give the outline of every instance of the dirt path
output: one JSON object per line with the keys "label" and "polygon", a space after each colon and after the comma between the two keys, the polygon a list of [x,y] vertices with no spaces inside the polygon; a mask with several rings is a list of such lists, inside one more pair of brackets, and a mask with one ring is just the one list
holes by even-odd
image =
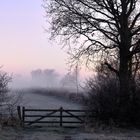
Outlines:
{"label": "dirt path", "polygon": [[57,109],[61,107],[65,108],[66,109],[80,109],[83,107],[79,104],[75,103],[59,98],[51,96],[37,94],[31,93],[25,93],[23,96],[23,101],[24,101],[23,105],[26,107],[31,108],[41,108],[41,109],[45,108],[46,110],[46,108],[53,109]]}

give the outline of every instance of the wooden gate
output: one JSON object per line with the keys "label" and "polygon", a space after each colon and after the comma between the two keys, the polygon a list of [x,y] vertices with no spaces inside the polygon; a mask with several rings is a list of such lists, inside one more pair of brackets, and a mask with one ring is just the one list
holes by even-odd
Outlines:
{"label": "wooden gate", "polygon": [[63,107],[61,107],[58,109],[26,109],[28,108],[18,106],[17,111],[18,109],[18,115],[22,125],[25,126],[25,125],[29,126],[35,124],[48,124],[52,125],[56,124],[60,126],[65,126],[63,125],[70,126],[73,124],[81,124],[85,123],[86,113],[89,110],[85,110],[63,109]]}

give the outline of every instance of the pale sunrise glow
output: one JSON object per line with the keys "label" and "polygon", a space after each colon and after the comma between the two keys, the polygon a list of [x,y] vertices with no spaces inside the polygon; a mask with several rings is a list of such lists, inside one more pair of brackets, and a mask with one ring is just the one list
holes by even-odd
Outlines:
{"label": "pale sunrise glow", "polygon": [[48,34],[50,33],[45,32],[44,27],[46,28],[47,27],[44,16],[44,10],[42,6],[42,0],[22,0],[24,1],[14,0],[11,1],[7,0],[3,0],[5,1],[0,1],[0,36],[0,65],[4,65],[3,69],[8,72],[13,73],[27,74],[28,73],[34,69],[41,68],[43,69],[48,68],[52,68],[56,69],[61,72],[65,71],[66,69],[65,62],[66,64],[66,54],[57,43],[48,39],[50,35]]}

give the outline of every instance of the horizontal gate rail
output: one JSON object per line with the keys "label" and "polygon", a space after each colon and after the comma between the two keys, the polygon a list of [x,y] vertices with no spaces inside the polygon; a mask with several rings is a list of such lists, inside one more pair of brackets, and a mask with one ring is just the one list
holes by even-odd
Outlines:
{"label": "horizontal gate rail", "polygon": [[60,109],[25,109],[27,108],[23,109],[27,112],[32,112],[30,111],[34,112],[38,112],[36,111],[43,112],[48,111],[46,112],[51,111],[55,111]]}
{"label": "horizontal gate rail", "polygon": [[[38,117],[43,117],[41,116],[45,117],[48,117],[46,114],[46,116],[44,115],[25,115],[25,117],[29,117],[33,118]],[[62,116],[65,118],[75,118],[77,116],[75,115],[72,116],[71,114],[71,116],[65,115]],[[55,115],[51,116],[48,116],[51,118],[56,118],[61,116],[59,115]],[[85,115],[78,115],[78,117],[83,117],[83,118],[87,116]]]}
{"label": "horizontal gate rail", "polygon": [[[59,123],[60,125],[60,121],[39,121],[35,123],[53,123],[51,124],[55,123]],[[80,123],[81,125],[81,122],[79,121],[63,121],[63,123]],[[24,123],[32,123],[33,125],[34,121],[24,121]]]}

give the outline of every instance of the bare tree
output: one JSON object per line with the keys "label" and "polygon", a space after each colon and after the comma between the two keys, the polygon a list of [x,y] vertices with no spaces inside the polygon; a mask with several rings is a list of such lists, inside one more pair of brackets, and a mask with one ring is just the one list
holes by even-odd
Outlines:
{"label": "bare tree", "polygon": [[6,104],[7,106],[7,102],[9,99],[8,94],[7,94],[9,91],[8,85],[11,80],[11,76],[9,76],[6,72],[0,71],[0,124],[1,122],[1,118],[2,120],[3,113],[7,113],[5,107]]}
{"label": "bare tree", "polygon": [[[58,35],[63,35],[65,41],[73,40],[73,42],[79,42],[79,47],[74,47],[75,53],[73,56],[74,59],[86,58],[88,62],[104,62],[104,65],[106,65],[110,71],[114,72],[119,78],[120,88],[120,92],[122,96],[122,102],[126,100],[132,92],[132,81],[134,86],[135,79],[134,79],[138,69],[140,60],[139,61],[140,47],[140,7],[139,9],[140,0],[51,0],[48,4],[47,0],[45,0],[45,6],[47,15],[50,15],[52,36],[55,37]],[[113,67],[109,60],[113,60],[117,62],[118,67]]]}
{"label": "bare tree", "polygon": [[10,77],[12,76],[10,76],[5,72],[0,71],[0,104],[1,106],[3,102],[4,103],[7,99],[7,93],[9,90],[8,85],[12,78]]}

